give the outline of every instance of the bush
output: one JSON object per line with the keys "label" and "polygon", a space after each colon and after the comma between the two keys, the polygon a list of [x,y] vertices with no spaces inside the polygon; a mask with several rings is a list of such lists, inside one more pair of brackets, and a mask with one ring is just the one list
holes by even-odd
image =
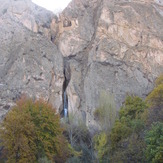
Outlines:
{"label": "bush", "polygon": [[162,74],[156,79],[155,84],[157,86],[161,84],[163,84],[163,74]]}
{"label": "bush", "polygon": [[91,162],[93,157],[94,157],[94,153],[92,143],[92,139],[89,132],[87,127],[86,125],[80,116],[77,116],[76,112],[70,112],[69,115],[68,120],[64,120],[62,121],[62,125],[63,125],[65,130],[64,132],[71,145],[71,149],[72,157],[68,159],[67,163],[68,162],[83,162],[88,163],[86,162]]}
{"label": "bush", "polygon": [[[67,149],[68,144],[62,134],[62,129],[60,126],[60,119],[58,115],[53,107],[42,100],[34,101],[30,99],[23,98],[18,101],[16,106],[14,106],[12,110],[8,112],[1,126],[0,138],[2,139],[2,144],[5,150],[7,150],[7,154],[8,162],[34,162],[40,158],[46,157],[53,162],[53,158],[58,159],[62,156],[62,161],[65,160],[68,154],[68,147]],[[67,152],[63,154],[62,148]]]}
{"label": "bush", "polygon": [[114,152],[112,149],[111,154],[112,152],[114,153],[110,156],[110,162],[113,163],[121,163],[119,162],[126,163],[144,163],[146,162],[144,156],[145,156],[144,152],[145,146],[145,142],[144,144],[143,138],[138,137],[138,135],[134,133],[125,139],[121,141],[118,145],[118,146]]}
{"label": "bush", "polygon": [[101,163],[103,159],[107,154],[108,152],[108,141],[107,134],[105,132],[101,132],[100,134],[95,136],[94,139],[94,147],[97,152],[97,157],[100,161]]}
{"label": "bush", "polygon": [[65,130],[65,134],[67,137],[72,147],[75,147],[78,143],[87,138],[88,134],[88,129],[86,125],[83,121],[84,120],[80,119],[77,115],[76,117],[76,111],[75,113],[71,112],[72,113],[69,113],[68,123],[66,119],[66,121],[62,121],[62,124]]}
{"label": "bush", "polygon": [[144,121],[141,119],[135,119],[131,121],[131,127],[133,132],[138,133],[145,127]]}
{"label": "bush", "polygon": [[148,103],[149,103],[151,107],[159,107],[163,106],[163,83],[154,88],[154,90],[148,95],[146,99]]}
{"label": "bush", "polygon": [[144,121],[141,119],[143,111],[146,110],[148,106],[147,106],[146,102],[143,101],[140,97],[134,96],[127,96],[123,106],[122,107],[119,113],[119,120],[117,120],[111,132],[111,137],[112,147],[114,147],[118,144],[117,143],[126,138],[134,132],[138,133],[139,132],[143,129],[144,125]]}
{"label": "bush", "polygon": [[132,119],[139,118],[140,118],[141,112],[142,114],[147,107],[148,109],[147,103],[143,101],[140,97],[136,96],[127,96],[125,102],[120,111],[119,114],[120,120],[123,116],[124,117],[128,118],[127,117],[132,120]]}
{"label": "bush", "polygon": [[132,133],[132,129],[125,124],[120,122],[121,121],[117,120],[112,130],[110,135],[112,148],[116,148],[117,144],[122,140],[126,138]]}
{"label": "bush", "polygon": [[67,163],[82,163],[80,159],[79,158],[74,156],[74,157],[69,158],[66,162]]}
{"label": "bush", "polygon": [[127,96],[125,101],[119,113],[119,118],[112,129],[110,136],[111,143],[110,156],[110,162],[143,162],[144,160],[144,156],[143,158],[145,145],[142,132],[145,126],[144,119],[142,119],[142,116],[147,109],[148,106],[146,102],[145,102],[140,98],[136,96]]}
{"label": "bush", "polygon": [[148,110],[147,109],[144,115],[146,120],[146,124],[149,128],[150,127],[152,123],[161,121],[162,123],[163,119],[163,115],[162,117],[163,113],[163,73],[161,76],[156,79],[155,83],[155,87],[147,97],[146,100],[148,102],[149,106],[150,106]]}
{"label": "bush", "polygon": [[45,158],[40,158],[38,159],[38,163],[51,163],[53,162],[49,161],[47,157],[43,157]]}
{"label": "bush", "polygon": [[146,145],[147,145],[146,150],[146,156],[149,162],[156,163],[162,163],[163,161],[163,123],[159,122],[153,124],[151,129],[148,131],[147,132],[145,137]]}
{"label": "bush", "polygon": [[152,91],[147,97],[146,99],[148,103],[149,103],[151,107],[162,107],[163,105],[163,74],[162,74],[156,79],[155,83],[155,87]]}

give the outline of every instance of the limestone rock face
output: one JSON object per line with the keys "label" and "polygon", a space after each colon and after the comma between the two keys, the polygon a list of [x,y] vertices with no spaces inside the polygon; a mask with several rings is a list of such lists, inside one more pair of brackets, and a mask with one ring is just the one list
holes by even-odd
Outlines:
{"label": "limestone rock face", "polygon": [[1,18],[2,16],[6,18],[11,19],[16,22],[21,24],[30,30],[36,33],[38,33],[47,37],[53,40],[56,36],[58,31],[57,26],[57,16],[55,16],[52,12],[48,11],[45,9],[36,5],[29,0],[0,0],[1,5],[0,8],[0,14]]}
{"label": "limestone rock face", "polygon": [[15,100],[21,96],[21,94],[26,94],[34,97],[42,97],[51,102],[57,109],[62,108],[62,103],[63,92],[66,91],[68,99],[68,112],[73,112],[76,116],[83,119],[91,130],[98,127],[97,123],[94,119],[93,113],[99,104],[99,96],[101,91],[105,91],[114,95],[118,110],[123,102],[127,94],[132,94],[144,97],[153,89],[154,81],[159,74],[163,72],[163,3],[159,0],[73,0],[65,10],[57,17],[52,13],[34,4],[29,0],[0,0],[0,60],[0,116],[4,115],[11,106],[15,104]]}
{"label": "limestone rock face", "polygon": [[[34,15],[30,17],[28,8],[33,4],[29,1],[4,1],[0,0],[0,43],[0,107],[0,118],[7,112],[10,107],[14,105],[16,100],[23,94],[29,95],[31,97],[40,97],[46,100],[51,102],[58,110],[62,103],[62,87],[64,78],[63,73],[63,61],[61,53],[57,49],[57,47],[44,35],[46,34],[41,34],[28,26],[36,17]],[[40,17],[40,21],[49,21],[45,18],[45,20]],[[45,9],[45,14],[48,13]],[[24,22],[28,22],[27,24]]]}
{"label": "limestone rock face", "polygon": [[93,113],[96,107],[98,107],[99,101],[99,95],[102,90],[108,91],[114,95],[117,105],[117,109],[119,109],[127,94],[132,94],[144,97],[151,91],[155,79],[159,74],[163,72],[163,14],[162,1],[142,0],[122,0],[118,1],[114,0],[73,0],[63,13],[63,17],[73,21],[78,22],[76,26],[68,29],[65,28],[60,35],[58,43],[59,48],[70,68],[71,78],[66,90],[67,91],[69,106],[69,111],[81,112],[80,115],[84,117],[87,124],[91,129],[96,123],[93,117]]}

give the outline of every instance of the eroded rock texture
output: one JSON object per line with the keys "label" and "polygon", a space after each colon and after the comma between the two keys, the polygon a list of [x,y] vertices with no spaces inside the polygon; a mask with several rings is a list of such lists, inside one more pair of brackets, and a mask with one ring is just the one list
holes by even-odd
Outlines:
{"label": "eroded rock texture", "polygon": [[[43,28],[39,23],[49,24],[49,18],[51,13],[43,9],[38,7],[38,13],[35,7],[31,2],[26,0],[22,1],[6,0],[7,1],[0,0],[0,66],[0,116],[2,117],[21,95],[24,94],[37,98],[40,97],[44,98],[49,101],[58,109],[62,104],[62,87],[64,78],[63,73],[63,61],[61,53],[57,49],[57,47],[49,40],[46,32],[40,33],[39,30],[43,29],[51,31],[48,27]],[[34,26],[38,26],[38,31],[36,31]],[[35,15],[30,11],[36,11]],[[32,24],[35,20],[38,24]],[[45,12],[39,12],[43,10]],[[36,15],[38,14],[38,18]]]}
{"label": "eroded rock texture", "polygon": [[93,113],[99,102],[99,93],[104,90],[114,94],[117,105],[117,109],[119,109],[127,94],[134,94],[144,98],[152,89],[154,81],[159,74],[163,72],[163,1],[154,0],[73,0],[58,18],[51,13],[33,4],[28,0],[5,0],[7,1],[0,0],[0,42],[0,92],[1,90],[0,100],[1,114],[7,110],[21,94],[25,93],[31,96],[43,97],[51,102],[57,109],[62,108],[62,101],[63,91],[66,91],[68,99],[68,110],[84,120],[91,130],[96,123],[94,119]]}
{"label": "eroded rock texture", "polygon": [[70,82],[67,88],[68,99],[69,103],[69,110],[80,113],[85,119],[88,126],[92,129],[92,126],[96,123],[93,118],[93,113],[95,108],[98,107],[99,101],[99,95],[102,90],[105,90],[113,94],[114,94],[118,109],[121,105],[125,98],[126,94],[132,94],[144,97],[150,92],[153,87],[153,83],[155,79],[163,70],[163,21],[162,10],[163,12],[162,2],[156,1],[143,1],[129,0],[131,1],[122,0],[118,1],[114,0],[73,0],[63,13],[63,17],[76,22],[76,25],[70,29],[66,27],[59,37],[58,46],[70,68],[71,78]]}

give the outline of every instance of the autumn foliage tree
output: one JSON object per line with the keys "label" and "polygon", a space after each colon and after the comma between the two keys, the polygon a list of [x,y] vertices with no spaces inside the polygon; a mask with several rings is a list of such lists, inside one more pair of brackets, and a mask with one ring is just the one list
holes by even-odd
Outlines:
{"label": "autumn foliage tree", "polygon": [[36,160],[36,145],[34,141],[35,141],[36,136],[35,131],[35,127],[33,123],[32,122],[32,117],[28,114],[26,114],[24,110],[16,106],[14,109],[9,112],[2,123],[1,127],[1,131],[0,136],[2,141],[2,145],[3,145],[5,150],[7,150],[7,154],[8,162],[31,162]]}
{"label": "autumn foliage tree", "polygon": [[51,105],[42,100],[34,101],[30,99],[23,98],[18,101],[16,106],[14,106],[12,110],[7,114],[4,120],[1,125],[0,132],[0,139],[2,140],[2,144],[7,152],[7,156],[8,162],[15,162],[22,163],[26,162],[31,163],[35,162],[41,158],[47,157],[49,160],[59,162],[64,162],[69,154],[68,148],[68,144],[62,134],[63,130],[60,126],[60,120],[59,116],[56,112]]}

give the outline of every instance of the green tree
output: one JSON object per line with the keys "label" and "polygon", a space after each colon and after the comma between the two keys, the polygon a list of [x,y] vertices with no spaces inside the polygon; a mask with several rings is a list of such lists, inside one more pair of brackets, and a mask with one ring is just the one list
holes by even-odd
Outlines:
{"label": "green tree", "polygon": [[60,126],[60,119],[54,108],[49,104],[42,100],[34,101],[30,99],[23,98],[18,101],[16,106],[8,113],[1,126],[0,138],[2,139],[2,143],[4,147],[7,151],[8,162],[19,162],[17,163],[26,162],[34,162],[41,158],[46,158],[52,161],[59,160],[63,160],[59,162],[63,162],[66,160],[68,153],[68,144],[62,134],[63,130]]}
{"label": "green tree", "polygon": [[111,143],[110,154],[110,161],[113,162],[143,162],[144,160],[143,154],[144,154],[145,145],[144,141],[142,137],[143,134],[141,133],[143,130],[145,125],[142,116],[143,115],[145,110],[147,110],[148,106],[146,102],[141,99],[140,97],[134,96],[127,96],[125,101],[119,113],[119,118],[112,129],[110,136]]}
{"label": "green tree", "polygon": [[146,150],[146,156],[149,162],[156,163],[162,163],[163,161],[163,123],[159,122],[153,124],[151,129],[148,131],[147,132],[145,137],[146,145],[147,145]]}
{"label": "green tree", "polygon": [[140,98],[141,97],[135,96],[127,96],[125,101],[120,111],[119,110],[119,115],[120,119],[123,117],[131,119],[131,120],[136,118],[140,118],[141,113],[143,113],[145,109],[149,108],[148,107],[147,103]]}
{"label": "green tree", "polygon": [[117,143],[126,138],[134,132],[139,133],[139,131],[141,131],[144,126],[144,120],[142,120],[142,113],[146,110],[148,106],[146,102],[141,99],[140,97],[136,96],[127,96],[125,101],[119,113],[119,120],[117,120],[111,132],[111,139],[112,147],[116,147]]}
{"label": "green tree", "polygon": [[111,141],[111,145],[114,150],[116,148],[118,143],[122,140],[126,138],[132,133],[132,129],[125,124],[120,122],[121,121],[117,120],[113,128],[112,129],[110,136]]}
{"label": "green tree", "polygon": [[111,149],[110,154],[111,152],[110,161],[112,163],[121,163],[119,162],[126,163],[131,163],[129,162],[136,163],[145,163],[145,157],[144,159],[145,153],[144,155],[145,144],[144,140],[135,133],[134,133],[128,137],[127,138],[122,140],[121,143],[118,143],[118,148],[117,146],[115,150]]}

